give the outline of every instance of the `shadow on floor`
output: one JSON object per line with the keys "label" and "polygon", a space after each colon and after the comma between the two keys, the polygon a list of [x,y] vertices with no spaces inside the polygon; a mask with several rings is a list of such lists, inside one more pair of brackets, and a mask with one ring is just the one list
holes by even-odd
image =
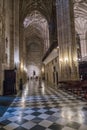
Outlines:
{"label": "shadow on floor", "polygon": [[0,96],[0,117],[4,116],[3,115],[6,111],[15,98],[15,96]]}

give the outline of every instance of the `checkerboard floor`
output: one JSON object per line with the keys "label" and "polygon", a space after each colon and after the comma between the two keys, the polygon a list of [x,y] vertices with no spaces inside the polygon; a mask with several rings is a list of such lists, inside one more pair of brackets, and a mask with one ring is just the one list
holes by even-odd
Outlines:
{"label": "checkerboard floor", "polygon": [[38,81],[29,81],[24,87],[24,89],[14,100],[3,116],[3,117],[0,118],[0,130],[87,130],[87,102],[79,99],[73,95],[66,93],[59,89],[54,87],[50,87],[50,85],[45,84],[47,83],[42,82],[42,87],[39,86]]}

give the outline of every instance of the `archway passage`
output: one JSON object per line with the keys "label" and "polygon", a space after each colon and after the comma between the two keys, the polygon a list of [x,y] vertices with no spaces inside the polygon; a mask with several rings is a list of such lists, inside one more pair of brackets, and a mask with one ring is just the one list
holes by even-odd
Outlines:
{"label": "archway passage", "polygon": [[39,12],[39,11],[35,10],[30,13],[32,14],[27,15],[23,22],[24,28],[24,36],[25,42],[24,40],[25,52],[25,58],[26,58],[25,62],[27,69],[27,75],[30,77],[34,76],[33,73],[34,72],[35,72],[35,76],[40,76],[41,72],[42,64],[42,58],[44,54],[45,54],[49,47],[49,32],[48,23],[44,16]]}
{"label": "archway passage", "polygon": [[[43,48],[40,42],[40,44],[38,43],[34,43],[36,42],[32,43],[31,42],[28,46],[27,44],[27,56],[26,54],[27,60],[26,61],[28,72],[27,72],[29,77],[33,77],[34,76],[35,77],[40,75],[40,72],[42,64]],[[35,74],[34,72],[35,70]]]}

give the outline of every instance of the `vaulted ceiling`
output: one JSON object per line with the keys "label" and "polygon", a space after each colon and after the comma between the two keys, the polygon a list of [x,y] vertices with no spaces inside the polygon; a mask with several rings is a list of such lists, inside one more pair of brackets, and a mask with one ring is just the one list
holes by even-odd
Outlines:
{"label": "vaulted ceiling", "polygon": [[[51,17],[52,11],[52,7],[54,3],[55,5],[55,0],[20,0],[20,21],[22,21],[22,24],[24,20],[27,15],[27,14],[31,14],[32,11],[37,10],[49,21]],[[75,17],[77,20],[79,16],[80,17],[86,20],[87,20],[87,0],[73,0],[74,6]]]}
{"label": "vaulted ceiling", "polygon": [[84,33],[87,31],[87,0],[74,0],[74,8],[75,20],[76,28],[76,32],[77,30],[79,34]]}
{"label": "vaulted ceiling", "polygon": [[45,36],[45,32],[44,34],[46,27],[47,29],[47,21],[44,17],[44,16],[39,13],[41,12],[39,12],[35,10],[35,12],[34,10],[31,14],[27,15],[27,16],[24,20],[23,25],[24,23],[25,33],[26,37],[28,37],[30,38],[34,37],[33,40],[35,39],[35,36],[39,38],[39,39],[43,39],[44,41]]}
{"label": "vaulted ceiling", "polygon": [[[20,22],[24,23],[23,22],[24,20],[27,16],[27,15],[32,13],[32,11],[37,10],[41,13],[48,22],[49,24],[52,13],[52,6],[56,4],[55,0],[20,0]],[[81,23],[81,26],[83,22],[85,28],[86,25],[87,27],[86,23],[87,25],[87,0],[73,0],[74,5],[75,19],[77,26],[76,24],[77,28],[77,31],[80,25]]]}
{"label": "vaulted ceiling", "polygon": [[23,23],[23,21],[27,15],[27,14],[31,14],[32,11],[37,10],[40,12],[41,12],[41,13],[49,22],[52,11],[52,6],[53,0],[20,0],[20,19]]}
{"label": "vaulted ceiling", "polygon": [[52,13],[52,7],[55,0],[54,1],[52,0],[20,0],[20,7],[19,5],[20,11],[20,25],[23,24],[25,29],[25,34],[28,40],[28,37],[32,37],[31,38],[34,36],[33,40],[35,37],[35,35],[41,39],[42,38],[44,40],[46,36],[47,35],[43,32],[45,32],[49,22],[50,22],[51,17]]}

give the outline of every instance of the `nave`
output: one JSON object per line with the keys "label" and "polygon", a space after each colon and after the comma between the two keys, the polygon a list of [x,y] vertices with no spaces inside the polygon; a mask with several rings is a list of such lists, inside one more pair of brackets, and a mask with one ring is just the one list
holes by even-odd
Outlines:
{"label": "nave", "polygon": [[44,82],[41,83],[41,86],[40,86],[38,81],[32,80],[31,80],[24,85],[24,88],[22,92],[19,92],[19,93],[2,117],[0,119],[0,130],[87,130],[87,102],[79,99],[73,95],[67,93],[51,85]]}

